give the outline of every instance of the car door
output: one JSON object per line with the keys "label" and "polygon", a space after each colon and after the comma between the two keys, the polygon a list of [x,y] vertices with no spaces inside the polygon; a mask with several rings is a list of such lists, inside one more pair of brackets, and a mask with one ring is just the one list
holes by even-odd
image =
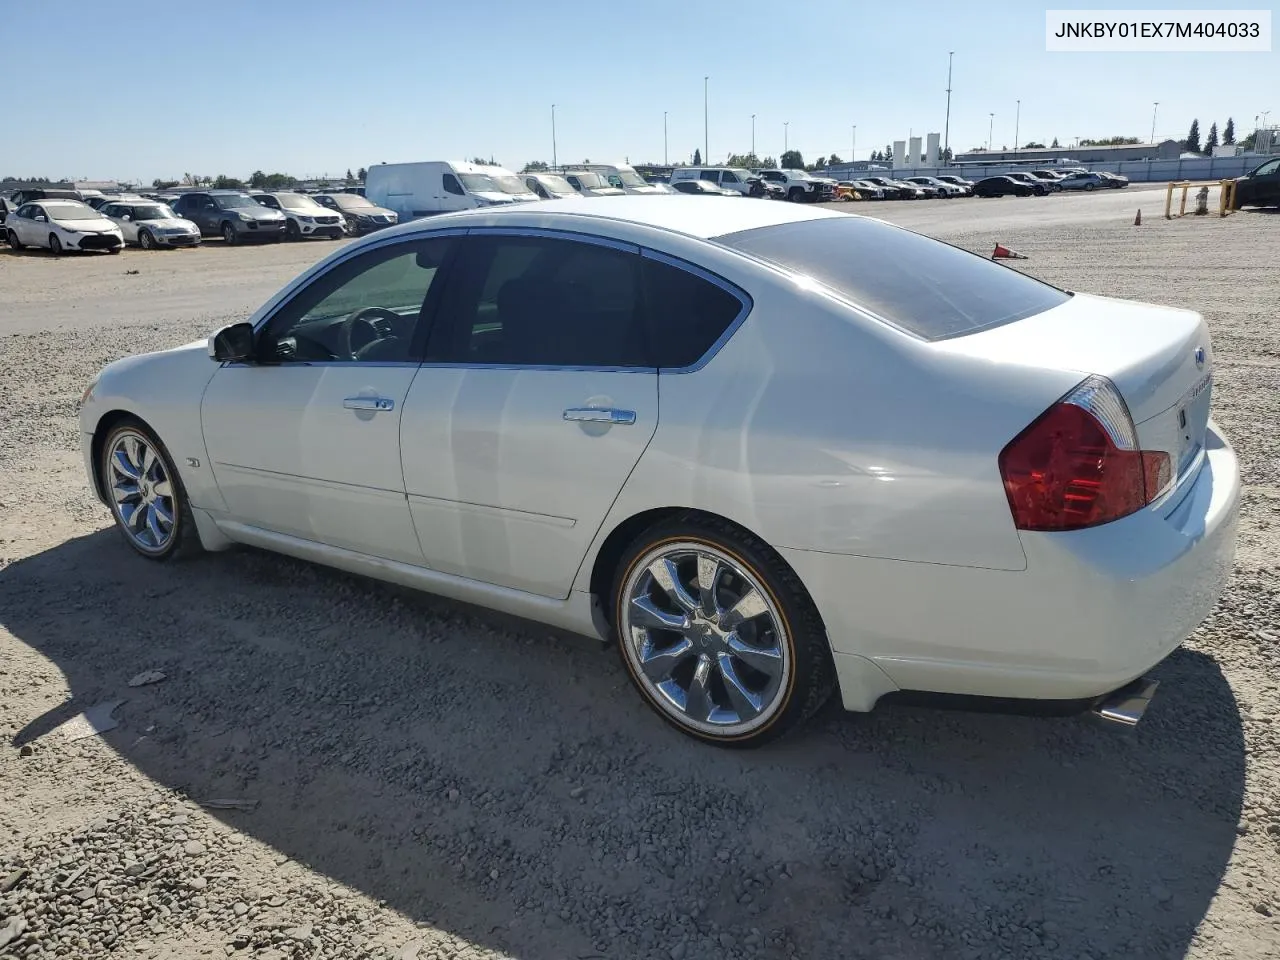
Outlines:
{"label": "car door", "polygon": [[472,204],[458,178],[452,172],[444,172],[442,176],[442,191],[439,195],[440,209],[446,212],[455,211],[470,208]]}
{"label": "car door", "polygon": [[116,224],[121,230],[125,240],[129,242],[137,242],[139,238],[139,229],[135,218],[136,212],[132,206],[120,205],[109,205],[113,213],[108,215],[112,217]]}
{"label": "car door", "polygon": [[419,340],[435,304],[454,237],[443,235],[384,243],[342,259],[291,296],[263,323],[256,336],[256,362],[222,365],[203,394],[201,417],[210,465],[232,521],[391,560],[420,564],[422,556],[406,501],[401,465],[400,432],[405,399],[418,369]]}
{"label": "car door", "polygon": [[658,418],[657,370],[650,361],[639,290],[641,259],[637,248],[547,232],[514,236],[495,229],[475,231],[461,242],[454,276],[433,326],[425,363],[409,392],[401,431],[403,467],[410,509],[427,565],[439,571],[553,598],[566,598],[578,567],[611,506],[654,433]]}
{"label": "car door", "polygon": [[1251,173],[1248,180],[1250,187],[1249,193],[1245,196],[1253,203],[1280,203],[1280,158],[1263,164]]}

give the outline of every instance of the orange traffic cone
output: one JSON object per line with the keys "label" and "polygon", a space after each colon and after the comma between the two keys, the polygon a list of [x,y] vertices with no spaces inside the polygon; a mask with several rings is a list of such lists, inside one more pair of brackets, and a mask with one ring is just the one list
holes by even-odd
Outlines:
{"label": "orange traffic cone", "polygon": [[999,243],[997,243],[990,259],[1029,259],[1026,255],[1017,252]]}
{"label": "orange traffic cone", "polygon": [[1134,223],[1135,226],[1140,225],[1142,221],[1140,208],[1138,208]]}

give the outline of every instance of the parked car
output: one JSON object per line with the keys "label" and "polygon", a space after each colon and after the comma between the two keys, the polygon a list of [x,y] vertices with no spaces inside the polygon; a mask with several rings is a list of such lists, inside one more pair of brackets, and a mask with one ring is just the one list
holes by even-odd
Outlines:
{"label": "parked car", "polygon": [[196,223],[203,236],[221,236],[228,245],[250,241],[278,242],[284,239],[287,220],[281,212],[262,206],[246,193],[236,190],[210,190],[186,193],[179,197],[172,207],[174,214]]}
{"label": "parked car", "polygon": [[1235,207],[1249,206],[1258,207],[1273,205],[1280,206],[1280,157],[1265,161],[1246,175],[1235,179]]}
{"label": "parked car", "polygon": [[123,247],[123,235],[115,224],[80,200],[51,199],[41,201],[25,203],[6,217],[5,226],[9,244],[14,250],[21,250],[24,246],[47,247],[55,256],[72,251],[105,251],[117,255]]}
{"label": "parked car", "polygon": [[1061,190],[1079,190],[1092,191],[1106,185],[1100,174],[1086,171],[1073,171],[1065,175],[1060,184]]}
{"label": "parked car", "polygon": [[1043,169],[1034,170],[1028,171],[1031,176],[1043,182],[1050,184],[1053,189],[1060,190],[1065,174],[1059,171]]}
{"label": "parked car", "polygon": [[379,164],[369,168],[366,177],[366,197],[371,203],[394,211],[401,222],[447,212],[538,200],[537,196],[514,173],[501,167],[456,161],[427,161],[410,163]]}
{"label": "parked car", "polygon": [[922,192],[917,189],[915,185],[881,176],[865,177],[866,181],[879,187],[884,191],[886,199],[904,200],[909,199],[917,199],[923,196]]}
{"label": "parked car", "polygon": [[836,194],[835,199],[850,202],[860,201],[864,199],[852,181],[838,181],[836,187]]}
{"label": "parked car", "polygon": [[567,199],[577,196],[577,192],[564,177],[558,175],[546,173],[527,173],[523,175],[526,187],[541,199]]}
{"label": "parked car", "polygon": [[120,230],[125,243],[135,243],[144,249],[154,249],[158,247],[183,247],[198,246],[202,241],[199,227],[194,222],[177,216],[167,205],[154,201],[140,199],[136,200],[111,200],[98,211],[114,223]]}
{"label": "parked car", "polygon": [[399,215],[394,211],[371,203],[367,198],[353,193],[343,192],[313,194],[312,198],[319,204],[337,212],[344,218],[344,225],[348,235],[357,236],[395,225],[399,222]]}
{"label": "parked car", "polygon": [[311,197],[297,192],[264,192],[251,194],[253,199],[264,206],[278,211],[286,217],[285,238],[294,241],[317,237],[337,240],[346,235],[347,229],[341,214],[319,203]]}
{"label": "parked car", "polygon": [[964,196],[972,196],[975,183],[976,182],[956,175],[938,175],[936,179],[948,183],[961,187],[965,192]]}
{"label": "parked car", "polygon": [[833,200],[835,196],[834,181],[816,178],[804,170],[788,169],[776,169],[772,170],[756,170],[756,174],[766,181],[782,188],[787,199],[793,202],[817,202]]}
{"label": "parked car", "polygon": [[83,197],[79,191],[73,189],[51,188],[28,188],[13,193],[10,198],[17,207],[32,202],[45,199],[63,199],[74,200],[83,202]]}
{"label": "parked car", "polygon": [[837,187],[846,187],[855,191],[861,200],[885,200],[885,192],[884,188],[864,180],[851,180],[849,181],[840,181]]}
{"label": "parked car", "polygon": [[640,176],[634,168],[625,163],[613,164],[601,164],[583,163],[574,168],[599,173],[610,186],[622,190],[625,194],[654,195],[666,192],[661,186],[650,183]]}
{"label": "parked car", "polygon": [[[336,250],[249,315],[196,344],[116,360],[87,383],[78,418],[87,477],[132,552],[153,561],[246,543],[612,640],[641,699],[681,732],[718,745],[754,746],[804,722],[836,690],[847,710],[866,710],[897,689],[1064,702],[1136,723],[1152,692],[1143,674],[1177,647],[1213,608],[1232,572],[1241,483],[1236,454],[1209,416],[1214,366],[1209,330],[1198,313],[1062,291],[1000,264],[874,219],[787,204],[709,204],[697,197],[624,197],[475,211],[417,223]],[[137,591],[158,582],[142,568],[130,575]],[[428,310],[446,288],[450,310]],[[602,691],[600,710],[624,709]]]}
{"label": "parked car", "polygon": [[1008,195],[1023,197],[1035,195],[1037,191],[1030,185],[1007,176],[993,176],[978,181],[973,188],[975,197],[1002,197]]}
{"label": "parked car", "polygon": [[1123,188],[1128,186],[1130,182],[1129,178],[1116,173],[1106,172],[1100,172],[1099,174],[1102,178],[1106,186],[1113,188]]}
{"label": "parked car", "polygon": [[748,196],[760,198],[769,196],[770,192],[765,180],[741,168],[715,167],[675,168],[672,173],[671,183],[673,187],[680,182],[689,180],[710,182],[724,189]]}
{"label": "parked car", "polygon": [[678,193],[697,195],[739,197],[744,196],[736,191],[723,188],[709,180],[674,180],[672,186]]}
{"label": "parked car", "polygon": [[610,186],[608,182],[601,174],[591,171],[576,169],[570,169],[563,173],[564,178],[580,195],[588,197],[621,196],[625,192],[620,188]]}
{"label": "parked car", "polygon": [[3,229],[3,225],[9,214],[13,213],[20,205],[9,199],[0,196],[0,240],[6,243],[8,242],[7,232]]}
{"label": "parked car", "polygon": [[933,191],[931,195],[935,197],[947,198],[960,197],[965,195],[963,188],[940,180],[934,177],[922,176],[914,176],[906,178],[906,182],[910,183],[922,188]]}
{"label": "parked car", "polygon": [[1008,178],[1027,185],[1032,188],[1033,192],[1039,196],[1044,196],[1061,189],[1059,185],[1049,183],[1032,176],[1024,171],[1017,171],[1006,174]]}

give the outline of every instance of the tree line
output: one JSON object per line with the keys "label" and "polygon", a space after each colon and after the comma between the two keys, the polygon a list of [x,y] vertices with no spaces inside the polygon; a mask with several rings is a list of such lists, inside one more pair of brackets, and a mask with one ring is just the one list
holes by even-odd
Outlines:
{"label": "tree line", "polygon": [[[158,178],[152,181],[152,187],[157,190],[170,189],[181,186],[206,187],[213,189],[243,189],[247,188],[272,191],[289,189],[295,187],[300,179],[288,174],[278,172],[269,174],[257,169],[246,180],[221,174],[214,176],[186,173],[178,180]],[[362,167],[355,173],[347,169],[344,180],[349,186],[364,181],[367,173],[366,168]]]}

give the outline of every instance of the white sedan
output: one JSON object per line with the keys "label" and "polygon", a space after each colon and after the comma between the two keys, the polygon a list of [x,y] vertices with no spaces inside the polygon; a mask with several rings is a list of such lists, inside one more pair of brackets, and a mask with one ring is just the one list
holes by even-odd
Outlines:
{"label": "white sedan", "polygon": [[100,208],[100,212],[120,228],[126,243],[135,243],[148,250],[164,247],[198,246],[202,241],[199,228],[194,222],[179,217],[164,203],[142,199],[110,200]]}
{"label": "white sedan", "polygon": [[86,204],[76,200],[52,199],[24,204],[6,217],[4,224],[9,245],[17,251],[26,246],[47,247],[55,256],[67,251],[105,250],[117,255],[123,247],[123,236],[118,226]]}
{"label": "white sedan", "polygon": [[1063,702],[1136,723],[1152,693],[1144,674],[1180,644],[1213,607],[1232,568],[1240,482],[1235,452],[1209,418],[1213,359],[1205,321],[1191,312],[1067,292],[958,249],[872,219],[783,204],[708,204],[703,198],[626,196],[464,212],[401,225],[340,249],[290,283],[253,315],[196,344],[115,361],[86,387],[80,418],[87,476],[134,552],[155,560],[242,543],[423,589],[615,642],[643,700],[681,731],[720,745],[755,745],[799,724],[837,690],[845,708],[862,712],[898,689]]}

